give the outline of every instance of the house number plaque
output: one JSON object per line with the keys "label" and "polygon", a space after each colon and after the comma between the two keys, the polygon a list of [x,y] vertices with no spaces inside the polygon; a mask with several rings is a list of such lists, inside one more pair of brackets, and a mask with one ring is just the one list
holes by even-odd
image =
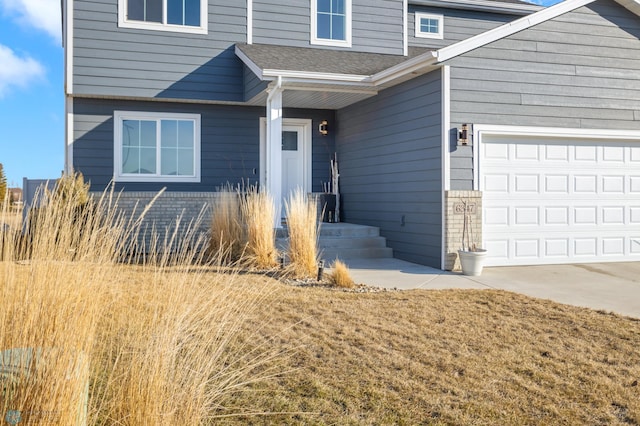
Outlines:
{"label": "house number plaque", "polygon": [[[459,214],[461,215],[465,213],[465,204],[461,202],[457,203],[454,203],[453,207],[454,213],[455,214]],[[475,214],[476,212],[476,203],[472,203],[468,202],[466,205],[467,213],[470,214]]]}

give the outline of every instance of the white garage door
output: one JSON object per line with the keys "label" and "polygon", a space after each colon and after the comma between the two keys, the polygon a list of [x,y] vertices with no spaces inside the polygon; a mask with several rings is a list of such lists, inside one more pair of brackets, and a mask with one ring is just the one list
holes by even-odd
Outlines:
{"label": "white garage door", "polygon": [[488,265],[514,265],[621,261],[640,260],[640,140],[598,140],[573,137],[539,137],[483,134],[481,138],[479,164],[480,189],[483,193],[483,230],[484,244],[488,251]]}

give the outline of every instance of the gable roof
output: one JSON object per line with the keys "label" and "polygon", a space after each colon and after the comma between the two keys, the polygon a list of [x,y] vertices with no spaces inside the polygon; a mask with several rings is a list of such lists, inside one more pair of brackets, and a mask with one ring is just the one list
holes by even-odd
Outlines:
{"label": "gable roof", "polygon": [[[273,80],[280,77],[293,81],[325,85],[336,85],[343,84],[378,90],[409,80],[443,65],[447,61],[481,47],[537,25],[599,0],[566,0],[557,4],[443,48],[431,50],[427,49],[410,49],[410,56],[388,55],[342,51],[263,45],[236,45],[236,53],[245,64],[262,80]],[[633,13],[640,16],[640,0],[613,0]],[[412,0],[412,4],[427,1],[448,1],[446,0]]]}

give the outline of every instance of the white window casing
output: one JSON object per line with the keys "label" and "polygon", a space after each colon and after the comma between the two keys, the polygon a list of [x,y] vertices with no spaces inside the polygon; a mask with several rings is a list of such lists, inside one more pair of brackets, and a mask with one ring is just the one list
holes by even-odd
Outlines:
{"label": "white window casing", "polygon": [[198,34],[208,34],[208,0],[200,0],[200,26],[180,25],[167,23],[167,0],[162,0],[163,5],[162,22],[152,22],[128,19],[127,14],[129,0],[118,0],[118,26],[122,28],[127,28],[147,30],[164,31],[185,33]]}
{"label": "white window casing", "polygon": [[311,30],[310,39],[310,43],[314,45],[319,45],[339,47],[352,47],[352,0],[338,0],[344,2],[345,27],[344,30],[344,39],[324,38],[318,36],[318,17],[319,13],[318,8],[318,2],[323,0],[311,0],[311,9],[310,24]]}
{"label": "white window casing", "polygon": [[[165,113],[130,111],[114,111],[114,181],[119,182],[170,182],[199,183],[201,179],[201,118],[200,114]],[[144,173],[125,173],[124,168],[125,158],[123,152],[124,141],[123,126],[125,121],[139,121],[147,123],[155,123],[154,132],[154,145],[143,147],[147,149],[154,150],[155,156],[154,168]],[[168,123],[175,120],[178,127],[180,123],[193,125],[192,145],[185,147],[187,151],[192,150],[192,172],[184,175],[168,174],[162,174],[163,161],[163,152],[180,152],[179,141],[175,147],[162,146],[162,128],[163,122]]]}
{"label": "white window casing", "polygon": [[414,23],[415,31],[415,37],[422,38],[443,39],[444,31],[444,15],[419,12],[415,12],[415,19]]}

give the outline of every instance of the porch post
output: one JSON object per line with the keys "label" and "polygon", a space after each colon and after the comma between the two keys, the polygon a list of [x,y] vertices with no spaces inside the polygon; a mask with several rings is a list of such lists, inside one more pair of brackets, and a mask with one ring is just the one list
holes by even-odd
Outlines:
{"label": "porch post", "polygon": [[278,77],[277,83],[270,88],[267,100],[266,139],[266,188],[272,196],[275,203],[276,212],[275,221],[275,227],[280,229],[283,206],[282,203],[282,96],[281,77]]}

